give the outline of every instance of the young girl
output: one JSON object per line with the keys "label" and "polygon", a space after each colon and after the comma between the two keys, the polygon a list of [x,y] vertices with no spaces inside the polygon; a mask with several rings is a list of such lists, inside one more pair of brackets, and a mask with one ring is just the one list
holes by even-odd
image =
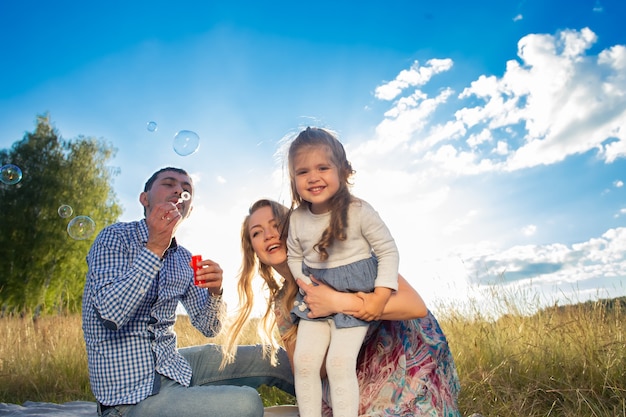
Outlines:
{"label": "young girl", "polygon": [[290,217],[287,241],[289,269],[295,278],[311,283],[311,276],[339,291],[369,293],[365,320],[341,313],[326,318],[310,319],[305,294],[299,294],[292,310],[293,319],[299,320],[294,358],[294,371],[296,394],[301,417],[320,417],[322,408],[322,388],[320,373],[324,360],[329,380],[333,417],[357,417],[359,402],[359,388],[355,369],[358,354],[366,334],[369,320],[379,319],[391,294],[398,286],[398,251],[390,232],[377,213],[368,203],[351,195],[349,188],[349,180],[353,172],[342,145],[332,133],[323,129],[310,127],[300,133],[290,145],[288,156],[293,211]]}

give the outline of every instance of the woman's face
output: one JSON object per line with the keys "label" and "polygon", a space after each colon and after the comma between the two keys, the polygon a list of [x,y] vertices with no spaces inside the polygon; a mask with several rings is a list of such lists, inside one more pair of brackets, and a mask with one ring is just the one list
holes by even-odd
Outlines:
{"label": "woman's face", "polygon": [[248,225],[249,223],[248,233],[254,250],[260,262],[269,266],[274,267],[285,263],[287,259],[287,253],[285,243],[281,241],[279,228],[272,210],[270,206],[265,206],[258,209],[250,215]]}

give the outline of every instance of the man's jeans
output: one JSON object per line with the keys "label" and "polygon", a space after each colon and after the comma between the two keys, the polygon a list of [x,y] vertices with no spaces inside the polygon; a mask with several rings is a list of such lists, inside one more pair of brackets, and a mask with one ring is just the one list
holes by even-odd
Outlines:
{"label": "man's jeans", "polygon": [[262,401],[256,389],[263,384],[276,387],[294,396],[293,374],[285,351],[281,350],[278,357],[279,364],[275,367],[271,365],[268,358],[263,358],[261,345],[239,346],[234,362],[219,370],[222,356],[221,347],[217,345],[203,345],[180,349],[180,353],[189,361],[193,372],[190,387],[185,387],[166,377],[161,377],[161,385],[160,392],[134,405],[122,405],[106,409],[102,415],[108,417],[230,417],[262,417],[264,410]]}

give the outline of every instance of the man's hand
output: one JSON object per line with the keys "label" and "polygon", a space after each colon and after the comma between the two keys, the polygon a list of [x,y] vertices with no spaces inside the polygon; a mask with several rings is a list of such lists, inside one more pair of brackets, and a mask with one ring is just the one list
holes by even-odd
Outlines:
{"label": "man's hand", "polygon": [[161,258],[169,247],[177,224],[183,219],[175,204],[168,202],[159,205],[150,211],[146,219],[149,234],[146,248],[154,253]]}
{"label": "man's hand", "polygon": [[[198,282],[197,287],[207,288],[212,295],[220,295],[222,291],[223,271],[219,265],[219,264],[209,259],[201,260],[200,266],[202,267],[195,271],[195,280]],[[190,265],[193,269],[193,266],[190,261]]]}

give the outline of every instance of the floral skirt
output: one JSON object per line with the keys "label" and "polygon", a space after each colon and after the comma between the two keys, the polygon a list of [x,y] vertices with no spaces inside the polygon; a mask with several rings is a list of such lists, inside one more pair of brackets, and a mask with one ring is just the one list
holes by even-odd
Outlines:
{"label": "floral skirt", "polygon": [[[359,417],[410,417],[421,416],[444,417],[460,417],[457,404],[460,385],[455,365],[446,339],[435,317],[429,312],[426,317],[408,321],[383,321],[372,324],[360,353],[357,369],[360,391]],[[325,417],[332,417],[330,392],[327,380],[324,380],[324,396],[323,413]]]}

